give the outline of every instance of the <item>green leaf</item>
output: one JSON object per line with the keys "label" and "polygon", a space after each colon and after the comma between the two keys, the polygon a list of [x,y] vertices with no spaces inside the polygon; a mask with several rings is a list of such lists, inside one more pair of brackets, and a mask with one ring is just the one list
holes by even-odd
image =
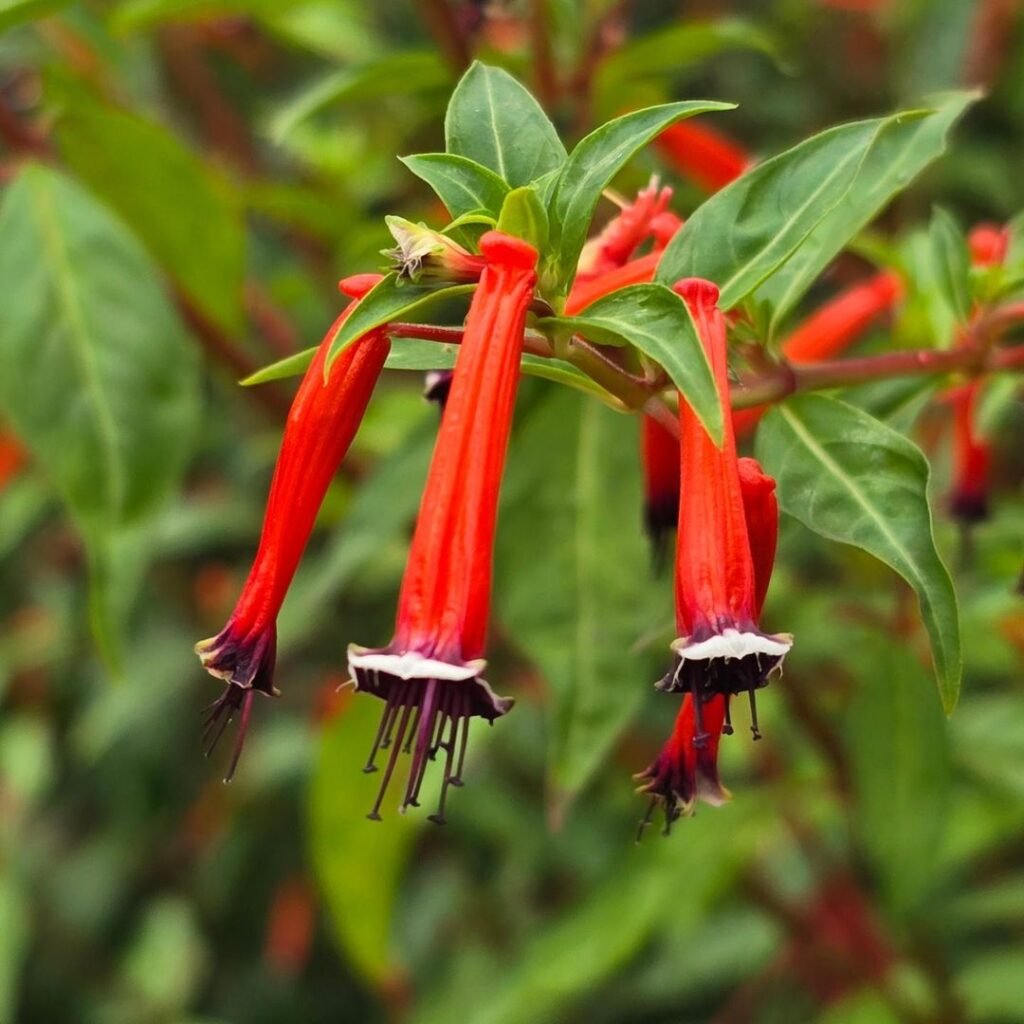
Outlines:
{"label": "green leaf", "polygon": [[602,192],[631,157],[670,124],[701,113],[735,109],[735,104],[706,101],[688,101],[652,107],[630,113],[606,123],[582,139],[576,146],[562,168],[551,200],[551,276],[562,283],[566,292],[571,284],[578,258],[586,240],[593,214]]}
{"label": "green leaf", "polygon": [[303,89],[274,114],[269,124],[269,136],[277,143],[284,141],[294,129],[317,113],[335,104],[372,100],[395,95],[406,97],[442,89],[450,84],[452,76],[448,65],[436,52],[401,51],[354,68],[350,67],[329,73]]}
{"label": "green leaf", "polygon": [[[828,264],[897,194],[908,186],[928,165],[945,151],[948,132],[967,107],[977,99],[977,93],[959,92],[936,98],[934,112],[925,115],[900,115],[878,122],[880,127],[857,170],[856,176],[839,204],[831,208],[794,255],[757,290],[753,300],[773,308],[772,329],[792,308]],[[759,200],[766,203],[770,198],[762,195]]]}
{"label": "green leaf", "polygon": [[747,296],[796,254],[814,231],[847,195],[872,147],[889,125],[915,124],[928,114],[918,112],[836,126],[757,166],[703,203],[668,245],[659,264],[657,278],[669,285],[684,277],[701,277],[717,283],[721,290],[720,306],[727,310]]}
{"label": "green leaf", "polygon": [[[371,790],[379,784],[379,774],[366,776],[362,772],[384,705],[373,697],[357,695],[349,699],[340,713],[322,731],[308,793],[308,822],[311,859],[337,943],[352,965],[370,982],[380,985],[393,977],[396,967],[390,931],[397,901],[399,884],[421,824],[422,816],[390,814],[383,824],[365,819],[375,797]],[[373,864],[372,884],[368,884],[365,869]]]}
{"label": "green leaf", "polygon": [[959,324],[965,324],[970,314],[971,303],[969,285],[970,260],[966,240],[960,227],[948,212],[937,207],[933,213],[929,234],[932,256],[936,271],[936,278],[941,295],[949,306]]}
{"label": "green leaf", "polygon": [[[618,851],[599,885],[581,886],[583,896],[530,932],[529,941],[517,950],[503,949],[488,974],[487,986],[452,987],[440,997],[421,1002],[410,1024],[443,1024],[458,1019],[472,1020],[473,1024],[535,1024],[592,1019],[593,993],[606,991],[630,969],[668,924],[677,929],[694,929],[724,889],[730,886],[759,845],[763,845],[770,827],[753,803],[743,807],[738,804],[701,816],[696,826],[666,842],[649,842]],[[680,899],[680,879],[685,880],[686,899]]]}
{"label": "green leaf", "polygon": [[398,158],[411,172],[429,184],[454,218],[478,211],[485,211],[496,218],[510,189],[502,178],[488,168],[466,157],[444,153],[427,153]]}
{"label": "green leaf", "polygon": [[952,712],[958,697],[962,670],[957,600],[949,574],[936,549],[927,494],[929,466],[921,452],[909,440],[865,413],[833,398],[805,394],[771,410],[760,425],[756,441],[758,456],[768,473],[778,480],[779,501],[783,510],[823,537],[862,548],[896,570],[916,592],[929,638],[942,704],[947,713]]}
{"label": "green leaf", "polygon": [[88,98],[81,89],[67,89],[62,96],[62,110],[57,126],[57,141],[62,157],[83,181],[124,219],[147,246],[154,257],[203,313],[228,331],[240,330],[243,322],[241,301],[245,261],[245,237],[240,210],[226,183],[159,124],[104,106]]}
{"label": "green leaf", "polygon": [[265,366],[241,380],[240,385],[246,387],[253,386],[304,374],[315,357],[317,346],[313,346],[283,358]]}
{"label": "green leaf", "polygon": [[538,322],[539,329],[571,330],[604,344],[631,344],[663,366],[716,443],[721,443],[723,427],[721,403],[710,365],[685,302],[670,289],[658,284],[640,284],[621,289],[594,302],[577,316],[544,318]]}
{"label": "green leaf", "polygon": [[179,322],[159,287],[156,270],[131,234],[82,188],[51,169],[28,165],[9,187],[0,212],[0,306],[4,310],[0,334],[0,407],[86,531],[101,531],[137,518],[155,506],[176,483],[184,464],[197,420],[198,388],[195,359]]}
{"label": "green leaf", "polygon": [[0,1019],[12,1021],[16,1019],[20,974],[29,952],[32,926],[32,919],[29,902],[23,886],[11,870],[12,865],[8,862],[0,876]]}
{"label": "green leaf", "polygon": [[506,234],[528,241],[539,252],[543,252],[547,243],[549,229],[547,213],[538,196],[537,190],[530,186],[522,186],[509,192],[503,203],[496,228]]}
{"label": "green leaf", "polygon": [[951,769],[946,721],[932,694],[927,673],[913,654],[887,637],[871,634],[850,647],[850,658],[857,666],[858,689],[845,715],[856,810],[853,818],[861,840],[880,876],[890,906],[903,913],[918,907],[936,879],[950,800]]}
{"label": "green leaf", "polygon": [[536,100],[518,81],[502,69],[474,62],[459,82],[451,97],[445,120],[445,136],[447,152],[467,157],[493,170],[511,187],[526,185],[562,164],[566,157],[565,149],[554,127]]}
{"label": "green leaf", "polygon": [[[564,390],[551,390],[531,410],[512,447],[503,489],[496,592],[501,622],[518,647],[540,667],[551,687],[552,703],[548,766],[549,789],[556,813],[563,813],[570,800],[586,785],[634,714],[645,691],[644,680],[654,681],[661,659],[633,649],[657,615],[660,595],[644,572],[650,556],[639,524],[642,505],[636,417],[626,419]],[[544,552],[544,558],[523,558],[523,551]]]}
{"label": "green leaf", "polygon": [[434,305],[471,292],[476,286],[472,284],[454,285],[442,287],[412,284],[399,279],[395,273],[387,275],[366,295],[338,329],[332,340],[328,358],[327,367],[352,343],[367,332],[386,323],[409,317]]}
{"label": "green leaf", "polygon": [[16,25],[42,17],[69,5],[70,0],[0,0],[0,32]]}
{"label": "green leaf", "polygon": [[642,79],[669,75],[676,76],[698,63],[728,51],[745,50],[759,52],[771,58],[781,65],[781,42],[761,26],[739,18],[720,18],[713,20],[698,20],[675,24],[630,40],[603,60],[598,68],[594,87],[600,109],[621,108],[621,90]]}

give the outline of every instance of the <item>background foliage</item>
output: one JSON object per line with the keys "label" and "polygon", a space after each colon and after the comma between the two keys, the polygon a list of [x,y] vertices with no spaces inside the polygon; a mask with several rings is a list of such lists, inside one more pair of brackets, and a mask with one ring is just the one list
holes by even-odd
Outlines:
{"label": "background foliage", "polygon": [[[733,803],[680,824],[670,841],[631,842],[641,807],[628,784],[668,731],[667,712],[652,692],[672,630],[670,580],[651,577],[641,523],[636,422],[572,392],[525,380],[502,499],[492,665],[519,706],[494,732],[476,734],[472,777],[443,831],[412,817],[365,822],[375,785],[359,772],[378,709],[339,695],[345,642],[384,643],[436,422],[414,373],[389,373],[334,487],[280,623],[280,702],[261,702],[241,771],[229,788],[198,754],[199,711],[216,694],[190,649],[224,622],[249,564],[292,381],[239,389],[237,378],[317,341],[339,307],[338,277],[379,266],[386,211],[438,224],[444,211],[395,155],[442,150],[444,105],[471,51],[525,79],[572,142],[602,120],[643,104],[708,96],[740,106],[702,117],[766,158],[839,121],[908,108],[933,90],[980,84],[988,95],[962,119],[949,149],[857,243],[875,258],[912,260],[942,244],[941,203],[961,229],[983,219],[1005,222],[1024,207],[1024,28],[1012,2],[960,0],[679,4],[554,0],[485,5],[325,0],[5,0],[0,10],[0,574],[0,1021],[201,1024],[345,1021],[476,1022],[1024,1021],[1024,604],[1015,589],[1024,550],[1024,415],[1014,381],[991,390],[987,416],[997,428],[994,515],[965,540],[942,513],[950,462],[943,410],[866,388],[855,404],[888,412],[894,449],[909,432],[931,457],[939,545],[957,580],[966,659],[962,703],[948,722],[934,696],[912,594],[890,569],[787,518],[766,626],[799,637],[783,678],[761,700],[764,741],[723,747]],[[845,429],[814,395],[789,404],[763,422],[757,450],[785,482],[787,442],[803,423]],[[949,330],[956,277],[913,298],[893,330],[899,345]],[[615,180],[625,194],[660,172],[687,213],[703,198],[648,149]],[[524,183],[562,154],[555,137],[513,155]],[[34,438],[30,457],[9,427],[16,422]],[[881,162],[876,188],[902,185]],[[581,239],[560,239],[570,264]]]}

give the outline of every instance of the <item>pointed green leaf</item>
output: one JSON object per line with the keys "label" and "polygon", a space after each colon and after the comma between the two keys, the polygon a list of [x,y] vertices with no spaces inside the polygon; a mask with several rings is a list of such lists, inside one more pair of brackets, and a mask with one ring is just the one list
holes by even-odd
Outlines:
{"label": "pointed green leaf", "polygon": [[580,141],[561,169],[551,200],[551,237],[550,274],[556,280],[562,281],[567,291],[575,272],[576,263],[586,240],[593,214],[601,194],[618,172],[634,154],[669,125],[700,113],[734,109],[735,104],[706,101],[688,101],[652,107],[630,113],[606,123]]}
{"label": "pointed green leaf", "polygon": [[[639,441],[636,417],[624,417],[562,389],[550,389],[530,411],[512,446],[502,496],[501,528],[498,535],[496,596],[502,624],[521,650],[538,665],[551,686],[552,699],[548,775],[551,794],[559,810],[586,785],[638,708],[644,692],[643,679],[654,680],[665,652],[636,652],[635,645],[658,617],[660,596],[644,572],[650,557],[640,525],[642,495],[637,448]],[[545,552],[543,558],[523,558],[523,551]],[[623,686],[626,678],[640,685]]]}
{"label": "pointed green leaf", "polygon": [[529,91],[504,70],[474,62],[453,91],[445,119],[446,149],[451,153],[467,157],[493,170],[511,187],[526,185],[562,164],[566,157],[565,149],[548,117]]}
{"label": "pointed green leaf", "polygon": [[657,279],[669,285],[684,277],[701,277],[715,282],[720,287],[722,309],[729,309],[751,293],[798,252],[814,231],[847,195],[874,143],[891,126],[916,124],[927,113],[913,113],[836,126],[759,165],[703,203],[667,246],[658,268]]}
{"label": "pointed green leaf", "polygon": [[549,229],[547,213],[541,202],[536,189],[531,186],[524,186],[511,191],[505,198],[496,228],[506,234],[528,241],[539,252],[543,252],[547,243]]}
{"label": "pointed green leaf", "polygon": [[399,158],[414,175],[429,183],[454,219],[475,211],[485,211],[494,217],[498,216],[509,188],[503,179],[488,168],[466,157],[445,153],[428,153]]}
{"label": "pointed green leaf", "polygon": [[16,25],[42,17],[69,5],[72,0],[0,0],[0,32]]}
{"label": "pointed green leaf", "polygon": [[160,124],[90,101],[81,89],[64,92],[56,136],[61,155],[81,179],[119,214],[138,235],[154,257],[202,312],[228,331],[242,328],[242,297],[246,243],[240,208],[227,184]]}
{"label": "pointed green leaf", "polygon": [[851,660],[856,667],[858,689],[845,715],[857,813],[853,816],[861,841],[878,871],[890,906],[900,913],[916,907],[927,894],[941,864],[940,855],[950,796],[950,759],[946,720],[935,702],[926,671],[912,653],[885,636],[869,634],[851,648]]}
{"label": "pointed green leaf", "polygon": [[345,102],[363,101],[394,95],[411,96],[443,89],[452,81],[449,65],[435,52],[403,51],[391,54],[369,63],[332,72],[305,87],[274,114],[269,126],[269,135],[277,144],[286,139],[295,128],[323,109]]}
{"label": "pointed green leaf", "polygon": [[965,324],[970,314],[971,303],[969,282],[970,260],[966,239],[961,228],[948,212],[940,208],[935,208],[929,230],[929,237],[936,278],[942,298],[949,306],[958,324]]}
{"label": "pointed green leaf", "polygon": [[663,367],[715,441],[720,444],[722,439],[723,421],[721,404],[710,365],[685,302],[670,289],[658,284],[641,284],[623,288],[593,303],[576,316],[544,318],[537,323],[539,329],[570,330],[603,344],[632,344]]}
{"label": "pointed green leaf", "polygon": [[943,708],[950,713],[958,699],[962,668],[957,598],[948,572],[936,549],[927,492],[930,466],[918,448],[900,434],[860,410],[832,398],[816,395],[798,396],[771,410],[762,422],[757,435],[757,453],[767,472],[777,479],[780,507],[819,535],[866,550],[898,572],[916,592],[930,643]]}
{"label": "pointed green leaf", "polygon": [[393,273],[385,276],[360,302],[338,329],[332,340],[327,364],[328,368],[333,362],[350,344],[369,331],[386,323],[403,319],[439,303],[472,292],[476,285],[469,284],[441,287],[426,285],[417,285],[402,281]]}
{"label": "pointed green leaf", "polygon": [[757,304],[767,304],[772,310],[772,330],[795,305],[832,259],[935,159],[945,151],[949,131],[970,104],[977,99],[977,93],[957,92],[937,98],[934,112],[925,117],[891,118],[885,121],[865,156],[854,181],[840,203],[828,212],[795,254],[756,291],[754,299]]}
{"label": "pointed green leaf", "polygon": [[178,319],[161,290],[157,269],[125,227],[78,185],[51,169],[28,165],[8,187],[0,213],[0,408],[81,523],[88,529],[104,529],[133,520],[154,507],[176,482],[188,453],[198,411],[197,363]]}

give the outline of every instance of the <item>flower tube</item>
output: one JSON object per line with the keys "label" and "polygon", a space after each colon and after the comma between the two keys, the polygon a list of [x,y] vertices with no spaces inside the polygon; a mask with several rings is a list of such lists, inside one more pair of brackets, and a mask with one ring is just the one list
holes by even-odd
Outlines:
{"label": "flower tube", "polygon": [[[673,735],[659,757],[640,777],[652,799],[646,822],[659,802],[664,805],[667,826],[681,814],[690,812],[697,797],[713,804],[728,798],[718,781],[716,758],[719,735],[732,732],[729,714],[730,697],[746,691],[750,699],[752,736],[759,738],[755,697],[793,644],[789,634],[763,634],[758,624],[774,561],[778,522],[774,483],[753,459],[738,459],[731,425],[727,419],[722,448],[716,447],[685,400],[680,395],[681,467],[676,562],[676,615],[680,637],[671,645],[675,656],[671,669],[657,685],[658,689],[685,694]],[[728,376],[725,321],[717,306],[718,290],[712,283],[691,278],[675,286],[690,308],[713,370],[721,397],[728,400]]]}
{"label": "flower tube", "polygon": [[709,192],[716,192],[741,176],[752,164],[751,158],[742,148],[722,134],[706,126],[685,119],[672,125],[660,134],[654,144],[675,170]]}
{"label": "flower tube", "polygon": [[273,680],[276,655],[276,619],[311,533],[325,493],[358,428],[391,345],[383,327],[364,335],[337,358],[324,382],[325,361],[337,331],[365,293],[381,279],[378,275],[360,275],[343,281],[340,287],[354,299],[326,334],[301,383],[290,409],[269,492],[258,550],[239,599],[227,623],[217,635],[194,645],[206,671],[227,684],[222,696],[209,707],[204,738],[209,755],[234,715],[241,711],[240,726],[226,778],[231,779],[242,750],[255,692],[279,696]]}
{"label": "flower tube", "polygon": [[442,749],[446,753],[439,807],[430,819],[442,824],[448,787],[461,785],[470,720],[476,716],[492,722],[510,709],[512,700],[496,695],[482,678],[489,611],[497,504],[516,396],[526,316],[536,281],[537,252],[524,242],[492,230],[479,243],[486,265],[473,297],[425,487],[400,593],[393,641],[382,649],[349,646],[349,668],[357,688],[385,701],[380,725],[365,771],[375,772],[378,752],[389,751],[378,795],[369,817],[376,821],[400,752],[412,755],[402,807],[417,806],[427,763]]}

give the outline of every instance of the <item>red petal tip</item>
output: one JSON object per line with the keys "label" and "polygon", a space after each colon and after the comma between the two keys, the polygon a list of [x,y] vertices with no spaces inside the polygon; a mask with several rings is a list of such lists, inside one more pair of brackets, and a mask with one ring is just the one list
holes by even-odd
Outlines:
{"label": "red petal tip", "polygon": [[709,308],[717,305],[720,293],[718,286],[711,282],[701,278],[688,278],[677,281],[672,289],[690,305],[700,308]]}
{"label": "red petal tip", "polygon": [[536,265],[538,258],[537,250],[525,241],[498,231],[489,231],[480,238],[480,251],[489,263],[500,264],[524,270],[532,270]]}
{"label": "red petal tip", "polygon": [[382,275],[374,273],[364,273],[349,276],[338,281],[338,289],[342,294],[355,299],[361,299],[383,279]]}

